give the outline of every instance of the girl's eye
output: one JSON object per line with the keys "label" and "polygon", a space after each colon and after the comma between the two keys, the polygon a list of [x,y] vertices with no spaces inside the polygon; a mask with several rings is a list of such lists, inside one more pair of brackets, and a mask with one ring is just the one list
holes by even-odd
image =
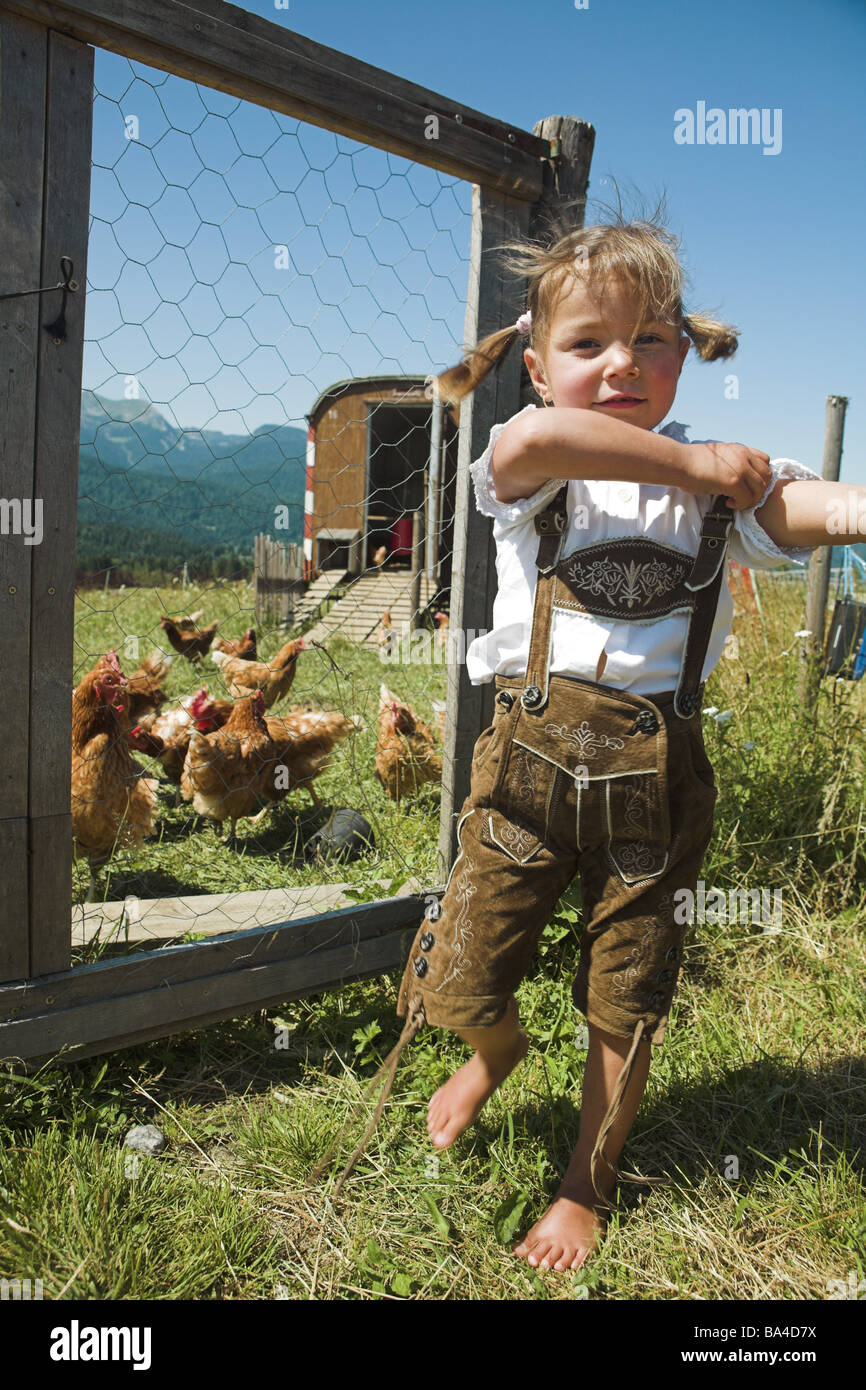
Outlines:
{"label": "girl's eye", "polygon": [[[573,345],[575,349],[585,349],[598,347],[597,340],[584,339],[577,342]],[[638,336],[637,342],[648,340],[653,340],[657,342],[663,341],[659,334],[648,333]]]}

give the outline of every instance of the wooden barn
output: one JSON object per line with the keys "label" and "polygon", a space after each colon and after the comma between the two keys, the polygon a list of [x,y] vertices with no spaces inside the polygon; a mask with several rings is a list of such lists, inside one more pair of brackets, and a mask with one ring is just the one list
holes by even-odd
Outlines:
{"label": "wooden barn", "polygon": [[459,410],[430,399],[424,377],[389,375],[340,380],[321,392],[308,415],[304,541],[304,579],[312,579],[317,571],[338,570],[358,576],[373,565],[377,551],[383,568],[412,570],[414,536],[423,567],[444,589],[450,585]]}

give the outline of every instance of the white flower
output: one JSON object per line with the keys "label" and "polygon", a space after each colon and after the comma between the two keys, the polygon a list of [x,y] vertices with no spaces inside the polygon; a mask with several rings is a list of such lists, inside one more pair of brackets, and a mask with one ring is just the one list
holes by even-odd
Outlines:
{"label": "white flower", "polygon": [[718,712],[718,707],[713,706],[703,709],[702,714],[709,716],[715,716]]}
{"label": "white flower", "polygon": [[755,746],[754,741],[748,741],[742,745],[744,751],[751,751]]}
{"label": "white flower", "polygon": [[807,638],[813,635],[812,631],[804,629],[796,632],[793,636],[800,638]]}
{"label": "white flower", "polygon": [[733,718],[733,711],[728,710],[714,715],[715,722],[718,724],[722,724],[727,722]]}

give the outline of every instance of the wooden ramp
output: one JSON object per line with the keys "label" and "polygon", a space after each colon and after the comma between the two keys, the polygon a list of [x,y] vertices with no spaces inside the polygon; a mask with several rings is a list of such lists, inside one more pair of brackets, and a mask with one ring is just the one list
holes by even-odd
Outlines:
{"label": "wooden ramp", "polygon": [[[141,899],[131,896],[124,900],[78,905],[72,908],[72,946],[78,947],[97,942],[115,947],[146,943],[157,945],[179,940],[189,932],[209,937],[270,925],[350,906],[354,900],[346,895],[347,882],[293,888],[245,891],[229,894],[205,894],[163,899]],[[394,896],[421,890],[414,879],[409,879]],[[380,882],[386,886],[391,880],[384,877]]]}
{"label": "wooden ramp", "polygon": [[[335,604],[320,622],[304,635],[307,639],[324,643],[331,637],[338,635],[359,644],[377,647],[376,632],[385,608],[390,611],[392,626],[399,636],[409,629],[412,616],[412,577],[409,571],[394,571],[380,570],[366,573],[355,580],[342,600]],[[437,592],[436,582],[421,574],[419,608],[423,612]]]}
{"label": "wooden ramp", "polygon": [[294,612],[294,626],[298,627],[310,617],[336,586],[349,578],[347,571],[340,569],[334,569],[323,573],[307,587],[304,593],[296,597]]}

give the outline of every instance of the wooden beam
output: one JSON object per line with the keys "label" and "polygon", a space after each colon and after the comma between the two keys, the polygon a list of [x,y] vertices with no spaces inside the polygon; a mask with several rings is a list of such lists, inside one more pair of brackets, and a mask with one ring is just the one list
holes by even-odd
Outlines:
{"label": "wooden beam", "polygon": [[292,999],[304,997],[401,968],[427,904],[427,895],[415,893],[217,938],[213,941],[167,948],[0,987],[0,1061],[73,1060],[198,1027]]}
{"label": "wooden beam", "polygon": [[404,157],[532,203],[542,187],[542,160],[550,156],[549,146],[527,133],[451,100],[219,0],[127,0],[120,6],[116,0],[4,0],[6,8],[78,39]]}
{"label": "wooden beam", "polygon": [[[486,449],[493,423],[509,419],[519,409],[520,358],[516,347],[461,405],[456,484],[447,678],[446,713],[440,819],[439,872],[448,873],[457,851],[456,823],[470,784],[470,764],[477,737],[493,718],[494,684],[474,685],[469,681],[464,652],[481,630],[489,630],[496,587],[495,550],[491,520],[476,509],[468,466]],[[472,346],[491,333],[514,322],[520,311],[521,289],[516,279],[505,275],[490,252],[496,243],[526,235],[529,223],[529,207],[477,186],[473,187],[473,215],[465,330],[466,345]]]}
{"label": "wooden beam", "polygon": [[[54,337],[42,329],[38,343],[38,379],[36,401],[35,490],[43,505],[43,541],[32,549],[32,595],[30,652],[29,847],[30,869],[30,976],[37,976],[69,967],[71,959],[69,916],[72,865],[71,780],[71,698],[73,670],[78,474],[92,146],[93,49],[73,38],[48,32],[41,284],[57,282],[62,256],[71,258],[76,291],[67,294],[64,308],[65,336]],[[56,321],[64,298],[57,293],[43,303],[41,321]]]}
{"label": "wooden beam", "polygon": [[[536,124],[534,134],[548,142],[555,140],[561,153],[556,165],[545,164],[542,195],[532,209],[475,187],[465,334],[466,345],[473,345],[497,329],[513,323],[525,305],[525,289],[513,277],[503,275],[490,251],[495,243],[516,237],[543,238],[550,216],[568,204],[568,219],[576,226],[583,226],[583,211],[594,139],[594,127],[574,117],[552,116]],[[461,404],[451,592],[451,632],[463,632],[463,652],[477,632],[490,629],[497,582],[491,520],[477,512],[468,469],[487,447],[492,424],[507,420],[526,404],[538,401],[522,360],[525,340]],[[447,709],[440,822],[439,869],[447,875],[457,853],[456,824],[471,782],[470,767],[476,739],[493,718],[494,683],[472,686],[463,660],[450,660],[447,672]]]}
{"label": "wooden beam", "polygon": [[[28,975],[30,969],[28,864],[28,752],[30,713],[30,648],[32,551],[21,534],[0,537],[0,670],[15,674],[15,694],[4,706],[4,747],[0,767],[0,842],[2,870],[0,893],[0,980]],[[44,154],[44,115],[48,34],[42,27],[6,13],[0,17],[0,93],[2,97],[2,139],[0,143],[0,223],[3,229],[3,263],[0,272],[0,292],[8,294],[58,282],[59,265],[47,283],[41,279],[40,245],[43,214]],[[7,501],[35,498],[36,390],[41,322],[57,311],[59,295],[30,295],[0,300],[0,490]]]}

